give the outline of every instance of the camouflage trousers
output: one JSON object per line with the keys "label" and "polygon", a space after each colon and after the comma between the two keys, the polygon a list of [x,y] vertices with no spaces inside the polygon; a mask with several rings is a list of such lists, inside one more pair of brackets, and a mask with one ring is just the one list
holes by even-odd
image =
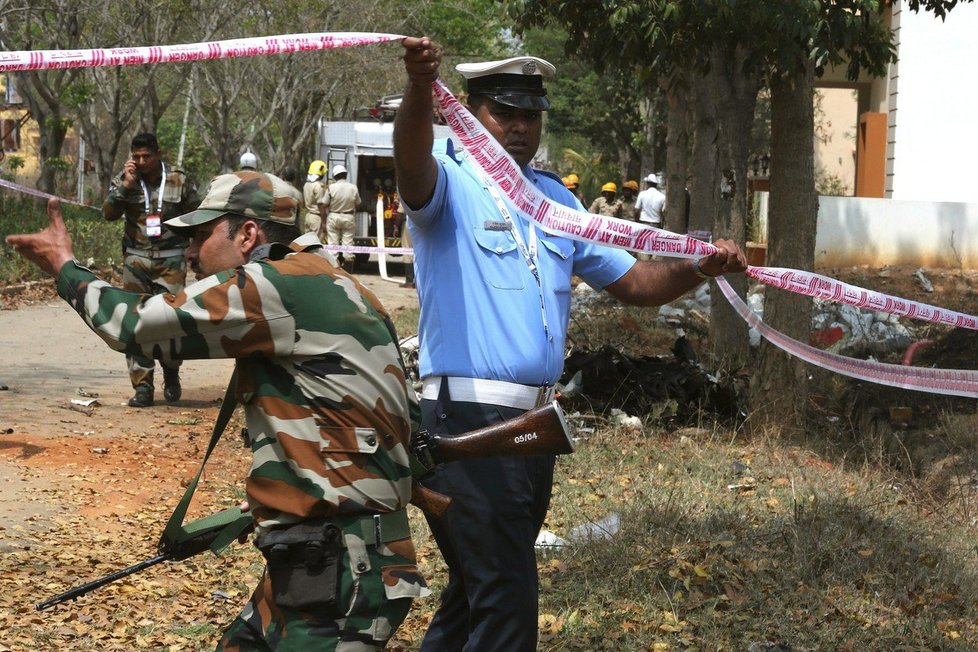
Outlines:
{"label": "camouflage trousers", "polygon": [[334,523],[342,529],[345,546],[340,561],[337,604],[343,611],[342,617],[280,608],[273,602],[271,582],[267,569],[253,595],[243,610],[228,628],[215,650],[219,652],[369,652],[383,649],[409,611],[413,599],[431,594],[416,567],[413,544],[409,538],[376,546],[364,544],[358,518],[335,518]]}
{"label": "camouflage trousers", "polygon": [[[153,258],[128,252],[124,258],[123,281],[123,290],[153,295],[167,293],[175,294],[182,290],[186,282],[187,264],[183,255],[160,258]],[[153,386],[154,359],[127,355],[126,357],[130,378],[133,388],[142,385]],[[164,366],[174,369],[179,368],[181,361],[173,361]]]}

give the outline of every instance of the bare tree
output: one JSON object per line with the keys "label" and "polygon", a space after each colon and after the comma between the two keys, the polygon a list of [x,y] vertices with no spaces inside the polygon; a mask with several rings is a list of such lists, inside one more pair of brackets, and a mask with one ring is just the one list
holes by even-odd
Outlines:
{"label": "bare tree", "polygon": [[[77,108],[76,117],[82,128],[102,189],[107,188],[111,177],[128,155],[128,142],[135,133],[145,131],[155,132],[162,117],[186,86],[189,67],[185,64],[155,64],[134,66],[98,67],[85,69],[85,80],[90,90],[88,101]],[[209,34],[190,33],[191,18],[206,9],[200,2],[177,2],[148,11],[145,6],[117,3],[97,5],[87,15],[91,28],[85,32],[86,47],[97,48],[170,44],[192,39],[206,40]]]}
{"label": "bare tree", "polygon": [[[266,170],[277,171],[285,167],[303,165],[314,152],[316,132],[320,118],[349,117],[355,107],[372,104],[383,94],[399,91],[403,83],[402,74],[393,64],[399,55],[391,44],[337,50],[201,62],[197,63],[198,89],[192,99],[199,135],[216,158],[221,169],[231,169],[236,165],[238,154],[249,148],[259,155]],[[340,0],[326,4],[284,6],[265,1],[256,9],[255,3],[236,0],[240,14],[247,14],[249,34],[276,34],[294,32],[297,25],[304,26],[305,31],[356,31],[369,24],[372,30],[395,32],[402,31],[405,12],[391,0],[360,1]],[[230,31],[238,26],[225,20],[205,26],[215,31],[215,38],[233,38],[241,35]]]}
{"label": "bare tree", "polygon": [[[69,165],[61,156],[67,133],[72,123],[71,96],[77,92],[83,74],[80,68],[18,72],[15,76],[17,87],[39,129],[39,151],[41,170],[36,184],[41,190],[54,193],[59,179],[63,176]],[[72,2],[64,0],[7,0],[2,11],[3,19],[0,23],[0,47],[6,50],[70,49],[79,47],[90,5],[86,1]]]}

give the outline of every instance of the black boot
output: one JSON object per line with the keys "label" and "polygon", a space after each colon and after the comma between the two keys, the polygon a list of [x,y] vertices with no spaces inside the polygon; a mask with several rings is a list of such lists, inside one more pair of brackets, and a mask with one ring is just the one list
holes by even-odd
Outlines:
{"label": "black boot", "polygon": [[399,285],[400,287],[407,288],[416,288],[415,281],[414,270],[413,263],[406,265],[405,270],[405,282]]}
{"label": "black boot", "polygon": [[164,387],[164,397],[167,402],[172,403],[176,402],[181,398],[182,392],[180,381],[178,368],[169,368],[163,365]]}
{"label": "black boot", "polygon": [[128,400],[128,406],[141,408],[146,407],[151,407],[154,403],[154,391],[152,385],[141,384],[136,386],[134,396]]}

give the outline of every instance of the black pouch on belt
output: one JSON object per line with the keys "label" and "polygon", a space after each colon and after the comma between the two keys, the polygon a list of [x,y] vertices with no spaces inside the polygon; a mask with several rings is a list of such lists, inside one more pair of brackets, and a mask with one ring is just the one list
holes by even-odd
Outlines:
{"label": "black pouch on belt", "polygon": [[339,565],[342,549],[340,529],[324,519],[313,519],[284,528],[271,530],[257,537],[255,543],[267,561],[267,571],[270,577],[274,602],[280,607],[305,611],[336,611]]}

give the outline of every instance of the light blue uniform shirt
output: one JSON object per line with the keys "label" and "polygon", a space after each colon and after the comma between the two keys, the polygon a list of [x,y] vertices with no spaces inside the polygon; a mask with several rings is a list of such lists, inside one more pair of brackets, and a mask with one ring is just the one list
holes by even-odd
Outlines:
{"label": "light blue uniform shirt", "polygon": [[[537,229],[537,262],[542,283],[539,287],[501,212],[463,152],[455,152],[451,140],[437,140],[433,149],[439,172],[432,199],[417,210],[405,206],[415,253],[415,272],[421,308],[419,328],[421,376],[444,375],[507,381],[530,385],[554,385],[562,373],[570,304],[571,274],[576,274],[598,290],[621,278],[637,260],[628,252],[554,236]],[[583,210],[579,202],[555,176],[524,167],[523,173],[548,199]],[[529,223],[507,202],[514,224],[520,229],[524,243],[530,244]],[[544,327],[542,296],[549,332]]]}

